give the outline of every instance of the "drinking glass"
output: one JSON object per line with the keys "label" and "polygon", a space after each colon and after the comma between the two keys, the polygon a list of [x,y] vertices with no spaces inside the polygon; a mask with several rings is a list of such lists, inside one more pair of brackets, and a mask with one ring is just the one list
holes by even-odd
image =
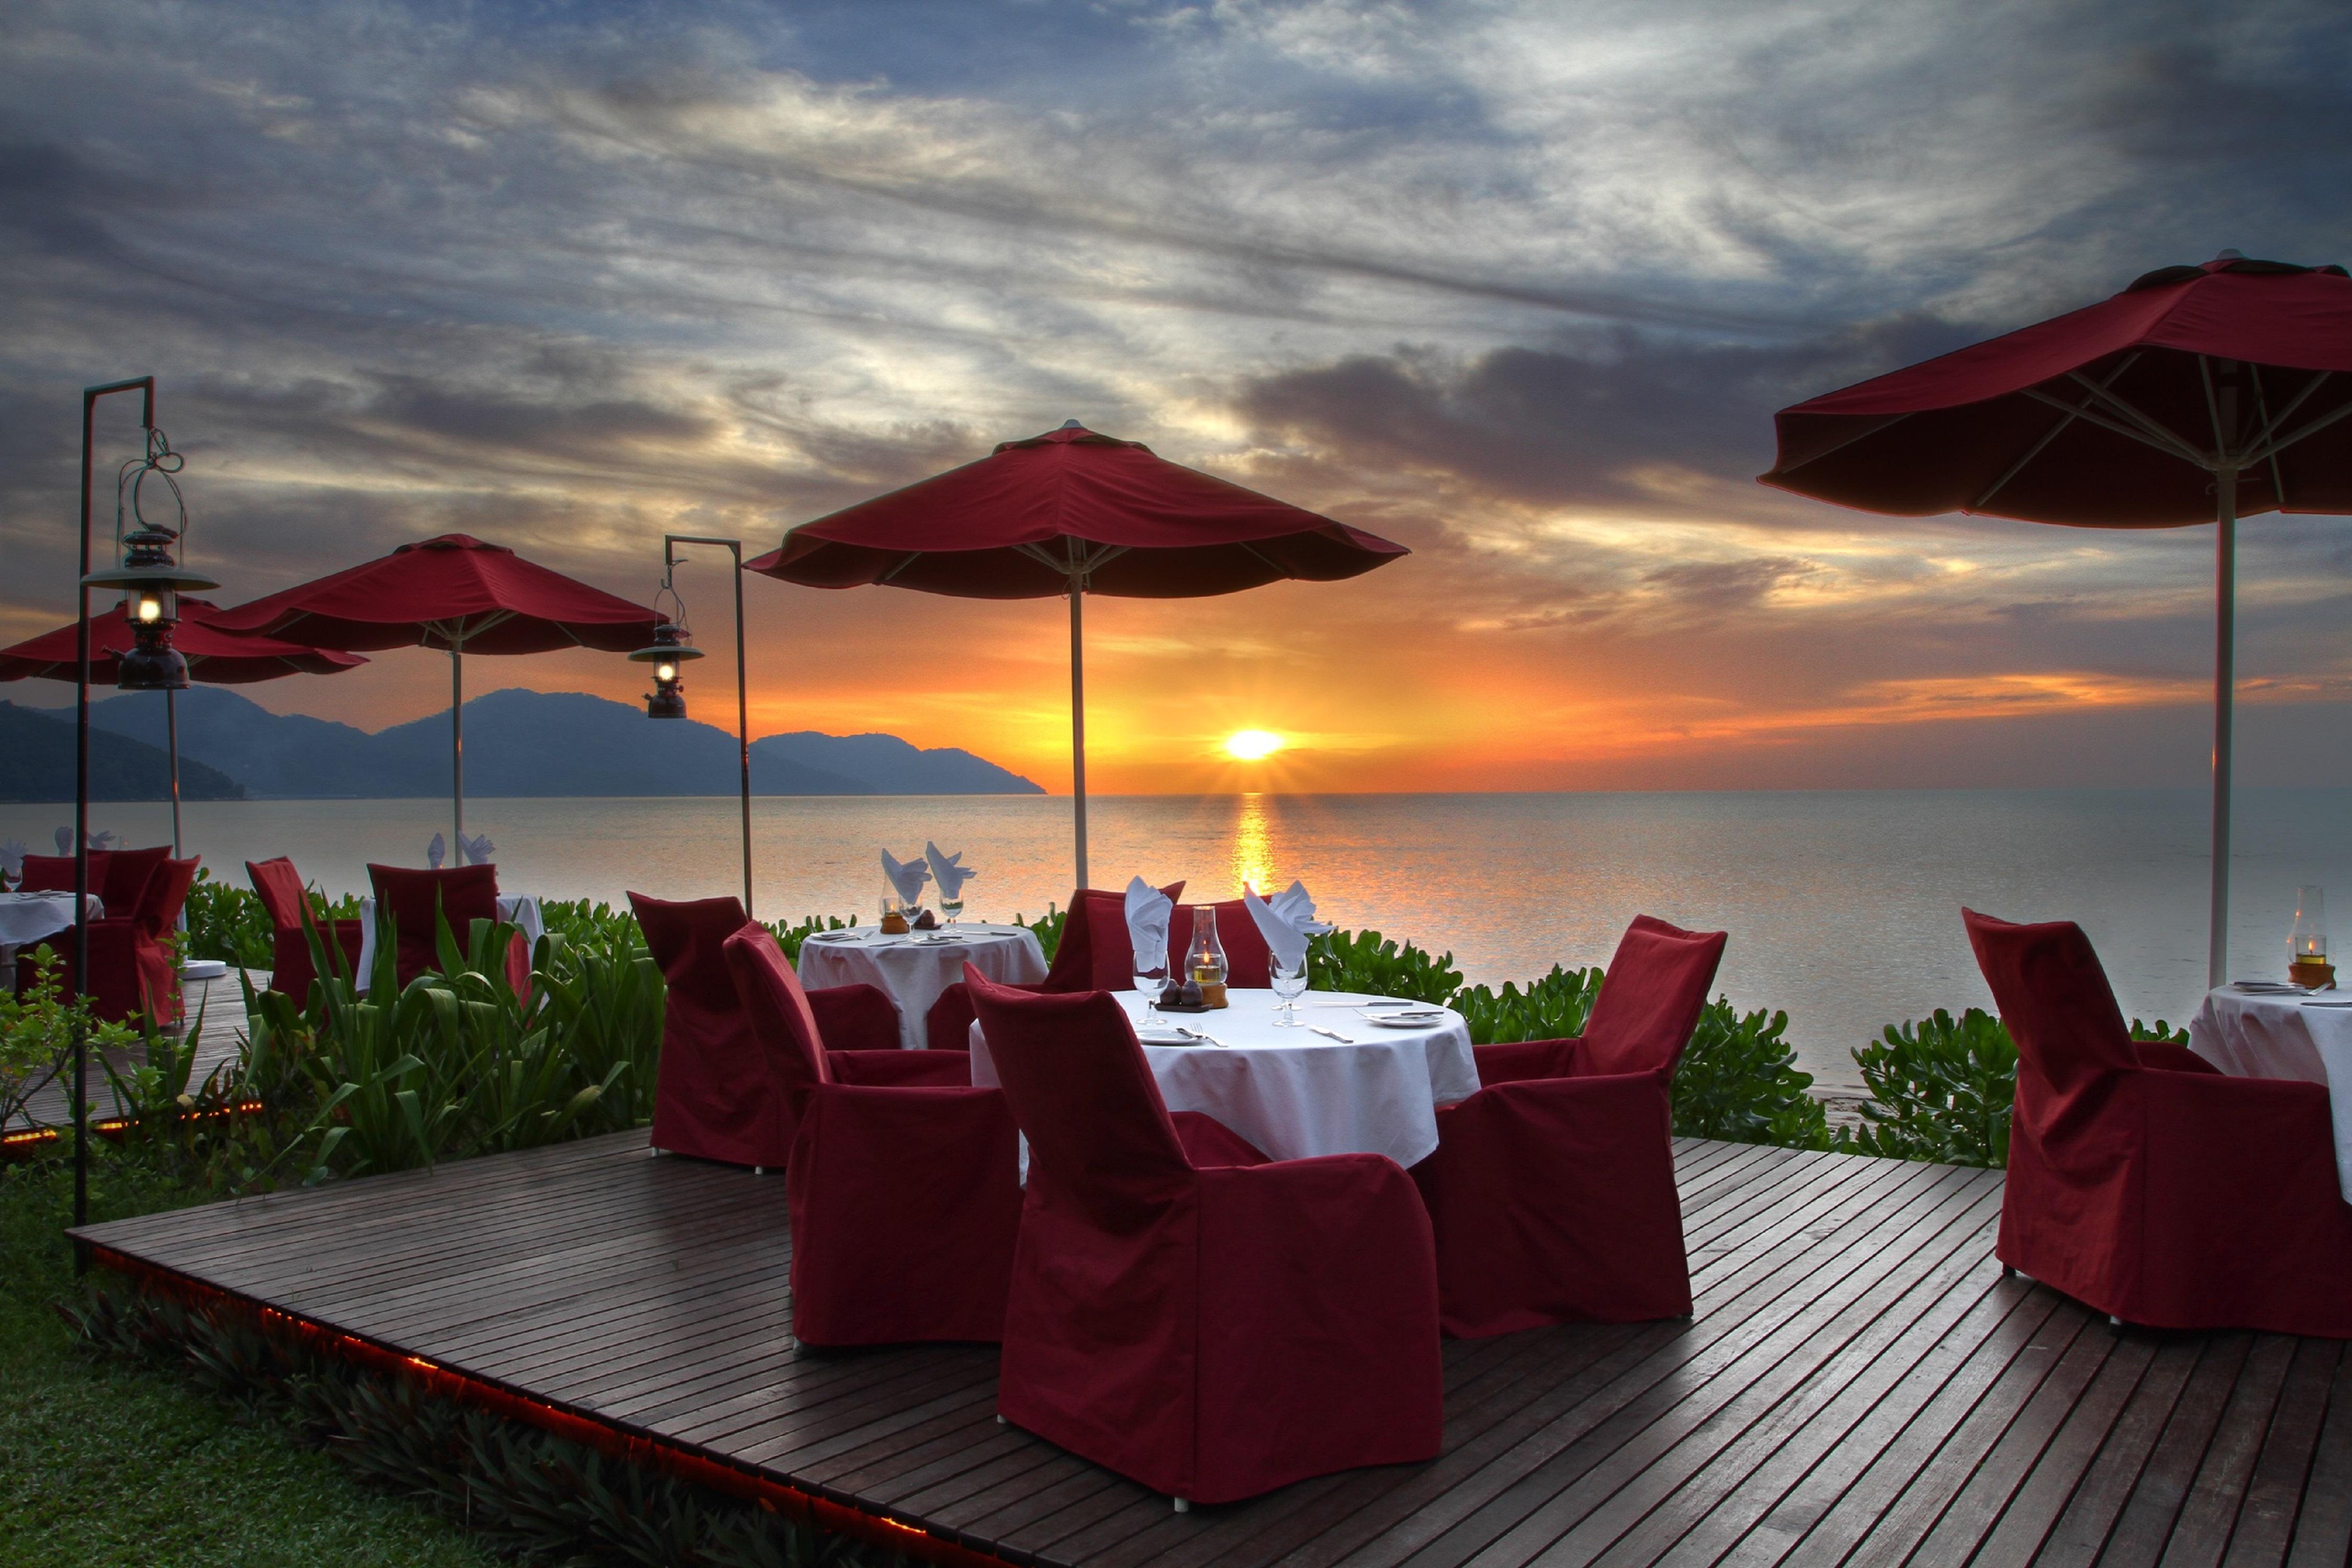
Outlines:
{"label": "drinking glass", "polygon": [[964,908],[964,900],[961,889],[950,894],[943,886],[938,890],[938,908],[946,923],[954,924]]}
{"label": "drinking glass", "polygon": [[1144,995],[1147,1011],[1156,1008],[1157,1000],[1169,977],[1169,960],[1164,947],[1154,952],[1136,949],[1131,955],[1133,983],[1136,990]]}
{"label": "drinking glass", "polygon": [[1270,984],[1279,1002],[1274,1021],[1275,1026],[1305,1026],[1297,1015],[1297,1001],[1308,988],[1309,962],[1304,952],[1295,963],[1286,964],[1279,955],[1270,956]]}

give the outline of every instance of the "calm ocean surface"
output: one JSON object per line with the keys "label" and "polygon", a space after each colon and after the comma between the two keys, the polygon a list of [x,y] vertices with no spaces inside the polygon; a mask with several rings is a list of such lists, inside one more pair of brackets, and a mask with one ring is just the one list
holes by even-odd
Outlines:
{"label": "calm ocean surface", "polygon": [[[1327,918],[1451,951],[1467,978],[1493,983],[1605,960],[1634,912],[1731,932],[1719,985],[1740,1005],[1785,1008],[1804,1064],[1826,1083],[1856,1083],[1848,1051],[1892,1021],[1989,1002],[1958,921],[1962,902],[2011,919],[2078,919],[2096,942],[2126,1013],[2185,1021],[2204,988],[2207,807],[2201,790],[1101,797],[1092,803],[1094,881],[1189,879],[1188,899],[1228,898],[1244,877],[1277,886],[1303,878]],[[973,915],[1037,914],[1071,889],[1070,803],[1066,797],[767,798],[754,801],[756,902],[763,918],[855,911],[873,920],[879,894],[878,849],[918,853],[928,837],[981,870],[968,892]],[[467,830],[491,835],[506,889],[619,901],[628,888],[678,898],[740,889],[736,800],[483,799],[467,802]],[[367,860],[422,865],[425,843],[449,822],[446,803],[402,800],[194,803],[184,809],[188,847],[241,883],[243,860],[283,853],[331,891],[363,888]],[[2279,972],[2299,883],[2339,889],[2339,921],[2352,931],[2352,789],[2240,792],[2233,876],[2233,974]],[[70,807],[0,805],[0,831],[46,853]],[[167,807],[106,804],[91,818],[138,844],[168,838]]]}

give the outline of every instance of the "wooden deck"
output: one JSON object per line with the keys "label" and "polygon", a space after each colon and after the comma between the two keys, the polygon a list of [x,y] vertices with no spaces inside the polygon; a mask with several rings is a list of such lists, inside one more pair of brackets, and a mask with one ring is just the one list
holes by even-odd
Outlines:
{"label": "wooden deck", "polygon": [[744,1468],[966,1549],[1035,1563],[1496,1568],[1523,1563],[2277,1563],[2342,1568],[2352,1539],[2352,1362],[2339,1342],[2270,1335],[2123,1333],[2049,1289],[2003,1276],[1990,1255],[2001,1190],[1998,1173],[1728,1144],[1684,1142],[1677,1152],[1699,1310],[1690,1322],[1560,1328],[1446,1346],[1447,1443],[1437,1461],[1319,1478],[1246,1503],[1173,1514],[1167,1500],[993,1420],[994,1351],[939,1345],[845,1354],[796,1350],[788,1336],[786,1205],[782,1180],[677,1159],[647,1160],[640,1133],[92,1227],[89,1237],[121,1255],[491,1383],[669,1448]]}

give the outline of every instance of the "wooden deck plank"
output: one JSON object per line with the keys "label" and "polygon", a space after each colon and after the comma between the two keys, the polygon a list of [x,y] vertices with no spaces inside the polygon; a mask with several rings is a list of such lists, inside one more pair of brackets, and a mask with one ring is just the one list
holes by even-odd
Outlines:
{"label": "wooden deck plank", "polygon": [[2076,1304],[2000,1273],[1990,1254],[1999,1173],[1689,1139],[1674,1145],[1697,1313],[1687,1322],[1562,1327],[1444,1346],[1447,1432],[1436,1461],[1313,1479],[1243,1503],[1173,1514],[1163,1498],[996,1420],[994,1347],[919,1346],[824,1352],[790,1338],[788,1206],[781,1180],[686,1160],[647,1160],[641,1131],[93,1227],[93,1238],[147,1261],[657,1439],[682,1443],[843,1501],[1022,1562],[1098,1568],[1519,1568],[1527,1563],[2012,1561],[2343,1565],[2352,1508],[2352,1358],[2336,1342],[2240,1335],[2116,1338]]}

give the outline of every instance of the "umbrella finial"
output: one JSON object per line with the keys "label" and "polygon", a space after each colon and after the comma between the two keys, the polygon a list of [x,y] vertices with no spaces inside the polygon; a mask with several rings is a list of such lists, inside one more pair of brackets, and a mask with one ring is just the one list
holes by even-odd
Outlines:
{"label": "umbrella finial", "polygon": [[1060,427],[1065,430],[1085,428],[1078,419],[1072,417],[1065,420]]}
{"label": "umbrella finial", "polygon": [[2225,247],[2219,251],[2214,258],[2217,261],[2231,261],[2244,259],[2244,253],[2234,247]]}

